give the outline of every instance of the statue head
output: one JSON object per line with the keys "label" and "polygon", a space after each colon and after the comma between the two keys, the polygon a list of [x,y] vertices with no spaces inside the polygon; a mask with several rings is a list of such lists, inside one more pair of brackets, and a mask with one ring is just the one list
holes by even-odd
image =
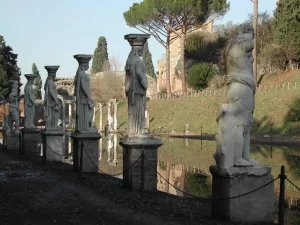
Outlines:
{"label": "statue head", "polygon": [[89,61],[92,59],[93,55],[81,54],[76,54],[78,55],[74,55],[74,58],[78,61],[79,65],[79,67],[83,69],[85,71],[89,69]]}
{"label": "statue head", "polygon": [[132,52],[139,56],[142,56],[143,52],[143,49],[145,44],[150,37],[150,34],[129,34],[124,36],[124,39],[126,39],[132,47]]}
{"label": "statue head", "polygon": [[53,80],[55,80],[56,76],[56,73],[60,66],[45,66],[45,70],[46,69],[48,73],[48,77]]}
{"label": "statue head", "polygon": [[27,83],[31,85],[33,85],[35,77],[37,76],[33,74],[25,74],[26,79],[27,77],[28,82]]}
{"label": "statue head", "polygon": [[253,40],[254,38],[254,29],[252,25],[248,24],[245,24],[237,26],[235,32],[237,37],[238,36],[248,36],[249,38],[249,39]]}

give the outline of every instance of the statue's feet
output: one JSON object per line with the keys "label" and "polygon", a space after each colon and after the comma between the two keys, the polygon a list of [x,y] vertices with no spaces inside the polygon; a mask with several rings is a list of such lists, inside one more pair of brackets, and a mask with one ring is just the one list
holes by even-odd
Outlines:
{"label": "statue's feet", "polygon": [[253,164],[243,159],[238,159],[240,160],[235,161],[234,166],[237,167],[249,167],[253,166]]}
{"label": "statue's feet", "polygon": [[261,163],[251,158],[247,160],[248,162],[255,166],[256,165],[261,165]]}

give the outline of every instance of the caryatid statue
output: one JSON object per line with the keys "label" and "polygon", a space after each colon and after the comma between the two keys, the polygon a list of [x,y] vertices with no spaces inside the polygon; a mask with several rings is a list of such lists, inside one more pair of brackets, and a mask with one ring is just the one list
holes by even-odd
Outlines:
{"label": "caryatid statue", "polygon": [[60,129],[60,127],[58,123],[60,113],[60,109],[61,107],[58,100],[57,95],[57,91],[55,81],[56,75],[57,69],[58,71],[59,66],[45,66],[46,71],[47,69],[48,75],[44,86],[45,94],[44,102],[45,110],[45,114],[44,112],[46,124],[46,129]]}
{"label": "caryatid statue", "polygon": [[126,62],[125,92],[128,99],[128,136],[143,136],[145,133],[145,122],[146,100],[146,93],[148,86],[147,78],[145,71],[145,65],[141,58],[143,51],[144,45],[150,36],[149,34],[128,34],[123,37],[129,42],[132,47],[131,51]]}
{"label": "caryatid statue", "polygon": [[27,128],[36,128],[35,124],[34,126],[35,110],[35,96],[33,86],[34,80],[36,76],[37,75],[31,74],[25,74],[26,79],[27,77],[27,82],[24,88],[24,112],[25,118],[24,127]]}
{"label": "caryatid statue", "polygon": [[218,168],[243,167],[253,166],[258,164],[258,162],[250,158],[250,129],[253,122],[253,113],[255,105],[254,98],[256,88],[256,84],[253,73],[253,58],[252,51],[254,48],[254,30],[252,26],[248,25],[241,25],[236,28],[236,34],[226,47],[224,54],[224,58],[227,75],[227,81],[226,104],[222,104],[221,107],[220,113],[217,119],[219,129],[216,137],[217,145],[217,150],[214,156]]}
{"label": "caryatid statue", "polygon": [[85,71],[87,71],[89,67],[89,62],[93,56],[93,55],[78,54],[73,57],[78,61],[79,65],[76,74],[74,83],[75,83],[74,95],[76,96],[76,120],[75,131],[80,132],[95,131],[95,129],[92,125],[93,121],[93,115],[95,103],[91,96],[90,85],[90,79],[88,75]]}
{"label": "caryatid statue", "polygon": [[[9,114],[7,123],[8,127],[10,130],[10,132],[15,133],[19,132],[19,103],[18,88],[19,90],[18,81],[16,80],[11,80],[9,81],[10,89],[10,93],[8,98],[9,100]],[[14,128],[16,129],[13,129],[13,125],[14,123]]]}

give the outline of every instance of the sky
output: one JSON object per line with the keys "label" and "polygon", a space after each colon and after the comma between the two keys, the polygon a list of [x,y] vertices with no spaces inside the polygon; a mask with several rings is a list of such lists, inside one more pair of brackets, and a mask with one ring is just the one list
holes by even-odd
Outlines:
{"label": "sky", "polygon": [[[79,54],[93,54],[100,36],[105,36],[107,40],[109,58],[113,58],[120,63],[120,71],[124,68],[125,62],[130,50],[130,45],[124,38],[124,34],[135,33],[141,33],[136,29],[128,27],[123,17],[123,13],[134,3],[140,0],[42,0],[0,0],[1,9],[0,20],[0,35],[4,36],[6,43],[12,47],[14,52],[18,54],[18,65],[21,69],[22,75],[22,83],[27,83],[24,74],[32,73],[32,63],[36,63],[42,77],[44,83],[47,73],[43,66],[50,65],[59,65],[60,67],[57,73],[57,77],[73,77],[76,72],[78,64],[72,55]],[[234,23],[241,23],[248,18],[248,14],[253,12],[253,3],[249,0],[229,0],[230,4],[230,9],[224,17],[215,21],[215,24],[224,24],[231,20]],[[149,48],[152,55],[153,63],[156,69],[157,61],[164,55],[164,49],[153,37],[149,39]],[[267,11],[272,14],[276,6],[277,0],[259,0],[259,12]]]}

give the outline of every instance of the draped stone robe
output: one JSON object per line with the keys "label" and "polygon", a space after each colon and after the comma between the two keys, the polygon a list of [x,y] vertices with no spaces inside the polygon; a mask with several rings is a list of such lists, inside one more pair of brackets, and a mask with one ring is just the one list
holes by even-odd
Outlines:
{"label": "draped stone robe", "polygon": [[24,89],[24,110],[25,120],[24,124],[25,128],[35,128],[34,122],[35,114],[35,101],[34,90],[32,86],[32,84],[29,84],[28,81]]}
{"label": "draped stone robe", "polygon": [[147,79],[145,71],[145,66],[142,60],[136,54],[130,58],[128,58],[126,66],[126,77],[125,84],[126,94],[128,97],[128,136],[138,136],[144,134],[145,122],[146,100],[146,93],[148,86]]}
{"label": "draped stone robe", "polygon": [[46,128],[47,129],[57,129],[59,128],[58,123],[60,112],[60,106],[58,103],[57,95],[57,91],[55,83],[52,79],[47,78],[47,80],[45,86],[45,98],[44,102],[45,108]]}

